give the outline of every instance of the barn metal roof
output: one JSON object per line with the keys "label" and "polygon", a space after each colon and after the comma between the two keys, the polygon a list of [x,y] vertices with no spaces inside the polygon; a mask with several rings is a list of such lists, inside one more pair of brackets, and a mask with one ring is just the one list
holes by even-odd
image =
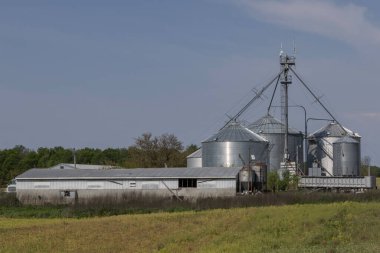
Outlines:
{"label": "barn metal roof", "polygon": [[267,140],[261,136],[235,122],[232,122],[227,126],[222,129],[216,134],[212,136],[204,141],[202,142],[267,142]]}
{"label": "barn metal roof", "polygon": [[49,169],[109,169],[116,168],[115,166],[105,165],[99,165],[81,164],[75,164],[61,163],[59,164],[54,166]]}
{"label": "barn metal roof", "polygon": [[355,133],[351,130],[348,129],[344,127],[344,131],[343,129],[340,125],[334,122],[332,122],[327,125],[328,126],[323,127],[310,135],[309,136],[308,138],[314,138],[333,137],[342,137],[346,135],[346,131],[349,136],[358,138],[362,137],[359,134]]}
{"label": "barn metal roof", "polygon": [[[249,129],[256,133],[261,133],[268,134],[273,133],[280,134],[284,134],[285,132],[285,125],[279,120],[275,118],[272,115],[268,114],[254,122],[249,125],[248,126]],[[293,128],[288,128],[288,132],[289,134],[300,135],[303,133]]]}
{"label": "barn metal roof", "polygon": [[60,169],[62,170],[54,169],[36,169],[38,168],[31,169],[16,177],[16,180],[41,179],[48,180],[46,179],[61,180],[66,179],[70,180],[79,179],[150,179],[162,178],[164,179],[173,178],[236,178],[241,168],[239,167],[226,168],[218,167],[208,167],[206,168],[148,168],[126,169],[91,170],[85,169],[76,169],[70,170]]}
{"label": "barn metal roof", "polygon": [[202,150],[201,148],[199,149],[187,156],[187,158],[202,158]]}

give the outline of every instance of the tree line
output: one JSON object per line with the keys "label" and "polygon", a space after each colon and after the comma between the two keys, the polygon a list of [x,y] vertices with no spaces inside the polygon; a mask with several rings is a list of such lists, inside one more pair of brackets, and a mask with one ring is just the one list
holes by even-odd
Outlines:
{"label": "tree line", "polygon": [[[183,144],[174,134],[163,134],[159,136],[154,136],[149,132],[143,134],[135,139],[134,145],[124,148],[109,148],[105,149],[85,148],[75,150],[76,162],[79,164],[90,164],[109,165],[127,168],[139,168],[170,167],[186,167],[186,157],[199,148],[195,145],[190,145],[184,148]],[[72,149],[60,147],[48,148],[39,148],[36,150],[29,149],[21,145],[18,145],[11,149],[0,150],[0,186],[5,186],[12,179],[18,175],[31,168],[48,168],[61,163],[73,163],[74,154]],[[275,185],[277,190],[285,188],[288,184],[279,180],[273,175],[268,174],[268,183]],[[380,177],[380,168],[376,166],[371,166],[371,175]],[[368,167],[362,161],[361,175],[368,175]]]}
{"label": "tree line", "polygon": [[[76,162],[79,164],[90,164],[109,165],[127,168],[139,168],[170,167],[186,167],[186,157],[199,148],[195,145],[191,145],[185,148],[180,140],[174,134],[163,134],[159,136],[154,136],[150,133],[145,133],[135,139],[134,145],[124,148],[109,148],[105,149],[89,148],[84,148],[75,150]],[[61,147],[47,148],[42,147],[35,150],[29,149],[21,145],[18,145],[13,148],[0,150],[0,185],[5,186],[13,178],[31,168],[48,168],[61,163],[73,163],[74,157],[74,150]]]}

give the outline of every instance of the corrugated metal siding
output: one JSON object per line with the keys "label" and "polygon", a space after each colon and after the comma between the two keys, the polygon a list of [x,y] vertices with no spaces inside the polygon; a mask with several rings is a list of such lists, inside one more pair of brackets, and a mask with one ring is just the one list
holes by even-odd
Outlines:
{"label": "corrugated metal siding", "polygon": [[198,158],[199,157],[190,157],[188,158],[187,159],[187,167],[202,167],[202,157]]}
{"label": "corrugated metal siding", "polygon": [[375,188],[375,177],[370,177],[353,177],[352,178],[348,177],[303,177],[301,178],[298,186],[306,188]]}
{"label": "corrugated metal siding", "polygon": [[[17,180],[17,189],[23,190],[34,189],[56,189],[60,190],[71,189],[83,189],[100,190],[123,189],[128,190],[153,189],[167,189],[167,187],[171,189],[178,189],[178,179],[167,179],[165,180],[111,180],[113,181],[105,180]],[[212,179],[206,180],[202,179],[198,179],[198,188],[234,188],[236,187],[236,179]],[[46,186],[49,183],[49,187],[36,187],[36,185],[42,185]],[[96,185],[101,187],[91,187]],[[154,184],[158,187],[153,187]],[[213,187],[210,185],[214,185]]]}

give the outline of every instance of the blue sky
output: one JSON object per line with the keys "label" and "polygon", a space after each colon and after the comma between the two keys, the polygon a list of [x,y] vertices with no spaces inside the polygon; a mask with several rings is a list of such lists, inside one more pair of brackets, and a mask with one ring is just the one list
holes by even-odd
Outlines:
{"label": "blue sky", "polygon": [[[164,133],[174,133],[186,144],[198,144],[219,129],[227,119],[226,114],[232,115],[254,95],[251,89],[263,86],[279,71],[278,58],[281,42],[286,51],[291,53],[294,39],[297,46],[297,70],[342,124],[362,135],[362,155],[370,155],[378,165],[380,111],[378,72],[380,68],[380,4],[375,1],[308,1],[304,0],[266,1],[232,0],[164,1],[32,1],[0,1],[0,148],[9,148],[19,144],[32,148],[43,146],[86,147],[125,147],[133,144],[134,138],[147,131],[157,135]],[[308,117],[324,117],[328,116],[312,101],[300,84],[295,82],[290,88],[291,104],[301,104],[308,108]],[[251,122],[265,113],[271,95],[269,91],[263,98],[242,116],[242,121]],[[290,111],[291,125],[303,131],[303,116],[299,109],[295,108]],[[313,122],[308,129],[315,130],[324,124]],[[272,112],[279,118],[279,109]]]}

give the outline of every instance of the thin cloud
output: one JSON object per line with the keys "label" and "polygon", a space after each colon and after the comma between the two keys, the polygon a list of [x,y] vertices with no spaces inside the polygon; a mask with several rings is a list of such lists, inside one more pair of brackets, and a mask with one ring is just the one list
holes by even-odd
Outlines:
{"label": "thin cloud", "polygon": [[372,119],[379,120],[380,118],[380,112],[364,112],[366,113],[361,113],[360,116],[361,116],[368,119]]}
{"label": "thin cloud", "polygon": [[346,116],[349,118],[355,119],[366,120],[374,121],[375,120],[380,120],[380,112],[355,112],[351,113],[347,113]]}
{"label": "thin cloud", "polygon": [[266,22],[290,28],[298,31],[302,31],[317,34],[342,41],[356,47],[359,47],[371,45],[380,46],[380,28],[373,24],[367,17],[367,8],[351,3],[339,5],[331,1],[289,0],[242,0],[238,2],[242,7],[249,10],[253,18]]}

